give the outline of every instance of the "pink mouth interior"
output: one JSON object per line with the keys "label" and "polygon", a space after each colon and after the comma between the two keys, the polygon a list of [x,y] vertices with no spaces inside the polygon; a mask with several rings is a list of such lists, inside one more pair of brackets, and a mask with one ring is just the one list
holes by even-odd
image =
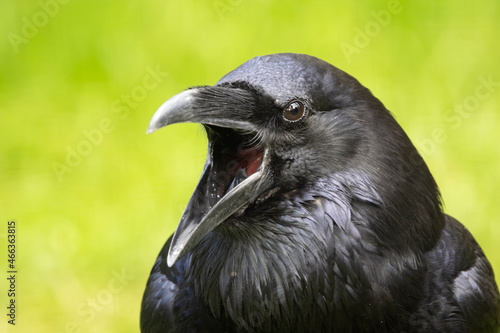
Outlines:
{"label": "pink mouth interior", "polygon": [[255,173],[258,169],[262,161],[263,154],[263,150],[259,149],[252,148],[249,148],[238,151],[237,157],[240,159],[240,162],[233,171],[236,172],[240,169],[244,169],[248,177]]}

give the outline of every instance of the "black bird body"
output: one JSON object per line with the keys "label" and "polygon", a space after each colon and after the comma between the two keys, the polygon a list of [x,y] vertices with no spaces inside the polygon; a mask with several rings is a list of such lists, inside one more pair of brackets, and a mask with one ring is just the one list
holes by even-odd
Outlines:
{"label": "black bird body", "polygon": [[426,165],[404,132],[380,101],[354,78],[317,58],[295,54],[276,54],[252,59],[224,77],[215,86],[190,89],[168,100],[152,119],[149,132],[176,122],[200,122],[205,126],[209,140],[209,152],[204,172],[173,237],[169,238],[155,263],[144,294],[141,316],[141,332],[498,332],[500,299],[491,266],[471,234],[456,220],[442,212],[438,188]]}

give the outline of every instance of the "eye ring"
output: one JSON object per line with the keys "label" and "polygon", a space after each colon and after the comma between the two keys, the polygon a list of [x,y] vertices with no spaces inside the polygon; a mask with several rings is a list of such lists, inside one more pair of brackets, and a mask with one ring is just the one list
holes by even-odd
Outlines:
{"label": "eye ring", "polygon": [[307,109],[301,101],[299,101],[295,100],[295,101],[290,102],[287,107],[283,110],[283,119],[288,122],[293,122],[291,123],[297,122],[303,119],[307,114]]}

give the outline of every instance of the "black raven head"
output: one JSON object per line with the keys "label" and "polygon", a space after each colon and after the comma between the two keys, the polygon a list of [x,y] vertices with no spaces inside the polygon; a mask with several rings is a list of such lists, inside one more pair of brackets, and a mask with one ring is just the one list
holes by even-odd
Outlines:
{"label": "black raven head", "polygon": [[148,129],[148,134],[170,124],[192,122],[204,124],[210,145],[203,173],[174,234],[168,255],[168,265],[172,266],[177,260],[191,250],[208,234],[222,224],[230,217],[244,214],[248,207],[310,187],[331,175],[340,175],[344,184],[352,193],[347,195],[384,208],[372,216],[376,216],[373,229],[377,231],[377,240],[389,246],[397,238],[400,250],[414,245],[423,248],[434,242],[442,226],[441,222],[430,224],[422,221],[442,221],[438,192],[432,176],[409,139],[380,101],[354,78],[322,60],[301,54],[277,54],[251,59],[222,78],[216,85],[191,88],[173,97],[163,104],[153,117]]}

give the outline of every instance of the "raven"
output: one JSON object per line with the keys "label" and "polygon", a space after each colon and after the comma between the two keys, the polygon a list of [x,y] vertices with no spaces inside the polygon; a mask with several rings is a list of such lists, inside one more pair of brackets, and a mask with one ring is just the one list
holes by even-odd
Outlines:
{"label": "raven", "polygon": [[166,101],[152,117],[148,133],[170,124],[191,122],[203,124],[208,138],[208,152],[202,175],[174,233],[167,241],[155,262],[143,296],[140,327],[142,332],[490,332],[498,331],[500,299],[492,268],[478,244],[462,224],[443,212],[438,188],[428,168],[408,137],[384,105],[353,77],[320,59],[307,55],[284,53],[253,58],[226,75],[214,85],[190,88]]}

